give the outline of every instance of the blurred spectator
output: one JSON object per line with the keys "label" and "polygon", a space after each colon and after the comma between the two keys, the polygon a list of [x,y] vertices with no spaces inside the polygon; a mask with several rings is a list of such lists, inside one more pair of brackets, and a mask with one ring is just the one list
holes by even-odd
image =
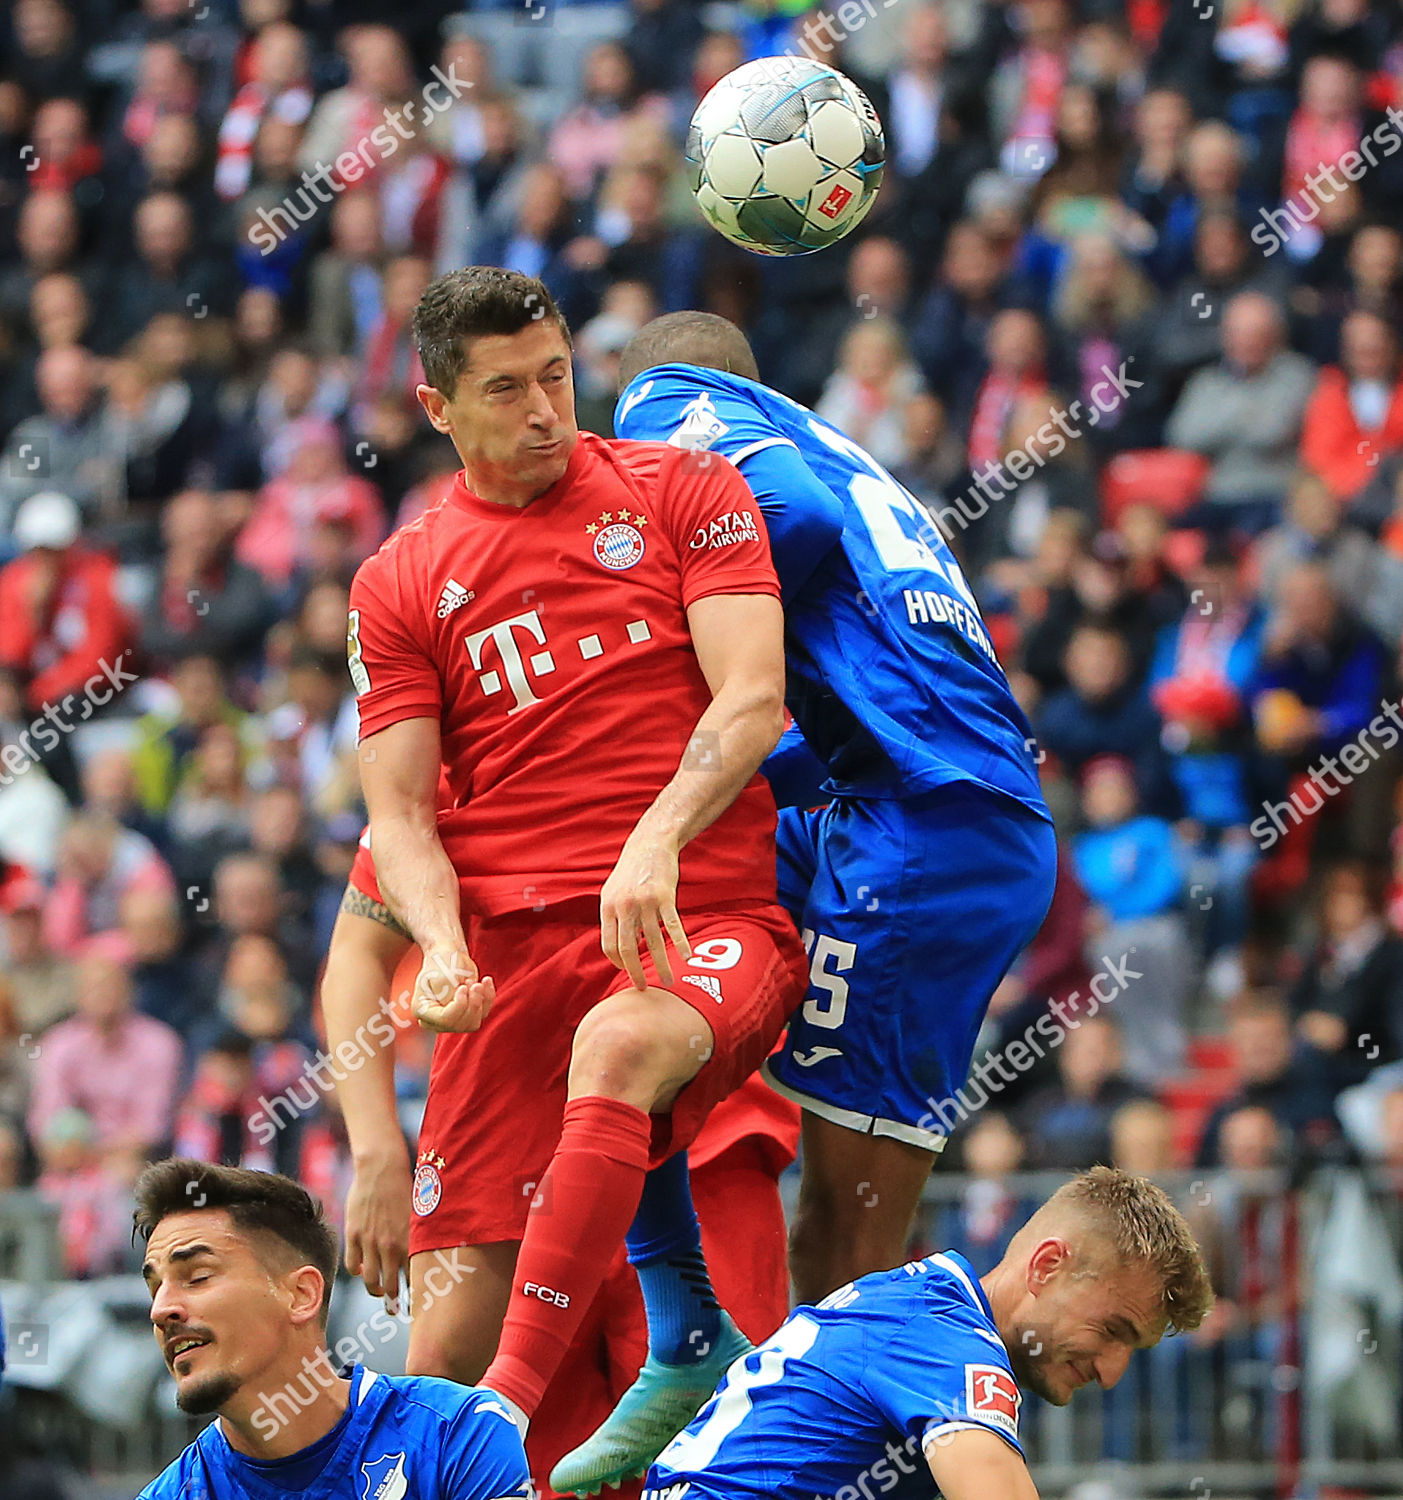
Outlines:
{"label": "blurred spectator", "polygon": [[44,936],[43,912],[47,894],[41,883],[26,876],[8,881],[0,895],[0,913],[3,917],[4,968],[13,996],[16,1018],[21,1031],[34,1037],[75,1010],[77,978],[72,962],[52,949]]}
{"label": "blurred spectator", "polygon": [[1019,1118],[1032,1150],[1034,1165],[1044,1169],[1077,1170],[1111,1160],[1111,1121],[1118,1110],[1131,1101],[1149,1098],[1146,1090],[1126,1076],[1121,1064],[1121,1028],[1111,1014],[1094,1014],[1070,1019],[1056,1054],[1058,1081],[1035,1092],[1021,1107]]}
{"label": "blurred spectator", "polygon": [[65,1276],[77,1279],[112,1274],[125,1268],[130,1252],[130,1179],[105,1159],[93,1118],[82,1108],[67,1105],[50,1113],[36,1139],[44,1168],[35,1184],[40,1196],[59,1208],[59,1235]]}
{"label": "blurred spectator", "polygon": [[1400,289],[1400,275],[1403,271],[1403,233],[1392,223],[1374,222],[1360,225],[1352,235],[1341,281],[1326,278],[1320,286],[1298,287],[1292,296],[1292,305],[1310,320],[1306,350],[1314,359],[1327,364],[1338,363],[1343,320],[1353,311],[1370,311],[1385,319],[1395,329],[1403,316],[1403,293]]}
{"label": "blurred spectator", "polygon": [[[0,669],[0,762],[5,767],[0,773],[0,859],[48,877],[53,871],[59,839],[70,817],[69,797],[76,794],[72,764],[64,742],[41,715],[31,719],[22,702],[15,675]],[[65,776],[63,790],[54,778]]]}
{"label": "blurred spectator", "polygon": [[1381,460],[1403,447],[1403,378],[1400,374],[1397,335],[1387,320],[1370,311],[1355,311],[1345,319],[1341,333],[1340,368],[1331,366],[1321,371],[1305,414],[1301,443],[1301,460],[1323,479],[1338,500],[1350,502],[1364,489]]}
{"label": "blurred spectator", "polygon": [[232,663],[246,661],[257,649],[274,616],[273,605],[260,575],[234,557],[222,530],[213,498],[205,491],[189,490],[172,496],[161,509],[161,529],[164,546],[160,577],[144,613],[141,626],[141,645],[157,666],[169,670],[177,658],[190,655],[215,656]]}
{"label": "blurred spectator", "polygon": [[404,255],[391,260],[385,268],[378,315],[368,328],[358,379],[353,391],[353,421],[358,428],[363,426],[369,406],[386,396],[412,402],[417,385],[423,382],[423,370],[410,333],[413,312],[432,274],[429,262],[419,255]]}
{"label": "blurred spectator", "polygon": [[837,369],[827,382],[816,408],[817,413],[863,446],[879,463],[889,467],[902,465],[909,457],[905,429],[905,408],[910,399],[921,391],[921,376],[909,356],[898,324],[883,316],[854,323],[842,341]]}
{"label": "blurred spectator", "polygon": [[132,227],[138,260],[128,264],[111,289],[103,323],[110,346],[118,347],[139,332],[156,315],[163,312],[195,313],[201,317],[230,312],[228,272],[218,263],[197,256],[193,222],[187,202],[175,193],[159,192],[147,197],[136,210]]}
{"label": "blurred spectator", "polygon": [[642,89],[665,94],[685,87],[689,80],[689,62],[702,36],[702,21],[692,8],[681,0],[632,0],[629,29],[624,42]]}
{"label": "blurred spectator", "polygon": [[35,377],[42,413],[24,418],[12,431],[0,462],[0,522],[7,530],[17,523],[16,508],[25,498],[58,489],[72,496],[90,518],[118,503],[120,496],[120,464],[107,448],[98,399],[97,363],[87,349],[77,345],[44,349],[35,364]]}
{"label": "blurred spectator", "polygon": [[187,771],[173,797],[167,812],[172,861],[179,882],[207,887],[217,863],[224,855],[247,847],[251,796],[245,774],[245,749],[233,724],[214,722],[201,731]]}
{"label": "blurred spectator", "polygon": [[40,1050],[35,1034],[23,1026],[13,983],[0,973],[0,1123],[21,1127],[27,1112],[31,1085],[30,1074],[33,1060]]}
{"label": "blurred spectator", "polygon": [[989,324],[986,342],[988,371],[979,386],[970,420],[967,455],[971,469],[977,474],[999,464],[1004,456],[999,445],[1011,410],[1019,397],[1043,394],[1046,388],[1046,344],[1042,325],[1034,313],[1020,309],[1008,309],[997,313]]}
{"label": "blurred spectator", "polygon": [[133,889],[123,898],[120,911],[121,931],[130,947],[132,965],[131,972],[137,1010],[160,1021],[187,1037],[208,1012],[209,998],[200,987],[185,945],[178,899],[174,893],[147,889]]}
{"label": "blurred spectator", "polygon": [[[372,142],[370,133],[384,121],[385,111],[406,101],[413,92],[413,77],[403,37],[388,24],[348,26],[341,34],[340,44],[349,68],[349,82],[325,95],[315,104],[297,160],[303,172],[313,173],[320,163],[331,166],[340,154],[360,148],[378,162],[391,154],[400,141],[388,131]],[[395,148],[383,144],[387,136]]]}
{"label": "blurred spectator", "polygon": [[175,711],[146,714],[136,723],[137,737],[132,756],[142,805],[153,815],[164,816],[183,781],[188,776],[203,733],[216,723],[231,727],[242,741],[247,717],[229,699],[219,662],[213,655],[191,654],[177,661],[169,677],[178,699]]}
{"label": "blurred spectator", "polygon": [[46,938],[58,952],[76,956],[92,936],[108,933],[119,925],[121,900],[132,890],[174,891],[171,871],[149,840],[105,815],[85,810],[73,819],[63,834],[59,849],[56,880],[44,914]]}
{"label": "blurred spectator", "polygon": [[297,1174],[300,1131],[285,1127],[273,1134],[268,1113],[261,1101],[266,1085],[255,1064],[256,1044],[252,1038],[232,1027],[219,1032],[202,1051],[196,1063],[193,1082],[176,1116],[175,1154],[257,1170]]}
{"label": "blurred spectator", "polygon": [[1034,1205],[1011,1189],[1005,1179],[1020,1169],[1025,1149],[1018,1133],[1006,1114],[985,1110],[968,1127],[962,1138],[962,1163],[968,1178],[960,1201],[941,1212],[938,1241],[968,1258],[980,1276],[998,1263],[1014,1233]]}
{"label": "blurred spectator", "polygon": [[148,814],[137,795],[135,768],[130,750],[115,746],[95,751],[85,757],[82,770],[82,809],[144,836],[159,849],[165,843],[166,831],[160,820]]}
{"label": "blurred spectator", "polygon": [[16,0],[13,17],[13,30],[16,52],[6,68],[31,98],[43,100],[68,91],[83,71],[83,54],[79,42],[73,13],[57,0]]}
{"label": "blurred spectator", "polygon": [[1171,415],[1164,434],[1171,445],[1196,451],[1213,460],[1207,484],[1207,503],[1194,514],[1200,524],[1237,528],[1254,535],[1275,521],[1285,494],[1312,380],[1309,362],[1285,348],[1285,324],[1279,307],[1262,294],[1245,292],[1235,296],[1224,311],[1222,329],[1223,361],[1192,376]]}
{"label": "blurred spectator", "polygon": [[313,96],[307,81],[308,61],[305,39],[297,27],[285,22],[275,22],[262,28],[249,48],[247,81],[239,89],[225,115],[218,134],[218,156],[213,185],[221,198],[232,202],[240,197],[250,183],[253,144],[261,121],[268,113],[287,124],[302,125],[312,112]]}
{"label": "blurred spectator", "polygon": [[1173,1148],[1174,1121],[1171,1112],[1156,1100],[1146,1098],[1127,1102],[1115,1110],[1109,1125],[1110,1146],[1109,1163],[1122,1170],[1153,1177],[1169,1173],[1176,1165]]}
{"label": "blurred spectator", "polygon": [[605,41],[592,47],[583,62],[581,101],[559,119],[551,130],[548,145],[549,158],[564,172],[569,193],[577,203],[592,199],[608,170],[623,161],[623,140],[630,117],[637,113],[653,115],[666,121],[666,105],[658,96],[641,93],[632,60],[622,43]]}
{"label": "blurred spectator", "polygon": [[315,258],[310,269],[311,344],[321,357],[352,358],[365,350],[379,321],[382,294],[381,277],[384,255],[380,202],[376,193],[364,191],[344,193],[333,204],[330,216],[331,244]]}
{"label": "blurred spectator", "polygon": [[104,1162],[129,1181],[134,1171],[168,1142],[182,1059],[181,1039],[168,1025],[134,1011],[130,968],[124,942],[110,937],[96,940],[78,963],[78,1014],[48,1029],[33,1067],[33,1091],[28,1123],[32,1138],[42,1143],[55,1116],[67,1108],[84,1109],[93,1121],[96,1148]]}
{"label": "blurred spectator", "polygon": [[369,479],[349,473],[336,429],[323,422],[302,423],[285,469],[261,490],[256,510],[237,540],[236,556],[276,590],[289,590],[299,573],[319,566],[348,574],[377,548],[385,533],[380,495]]}
{"label": "blurred spectator", "polygon": [[1385,662],[1380,644],[1358,624],[1336,594],[1327,568],[1319,563],[1300,563],[1282,577],[1279,598],[1264,630],[1260,666],[1251,688],[1253,716],[1261,749],[1296,764],[1324,751],[1334,750],[1363,731],[1379,711]]}
{"label": "blurred spectator", "polygon": [[65,716],[77,712],[83,719],[107,704],[136,677],[128,661],[129,622],[116,593],[115,567],[110,558],[83,545],[78,508],[69,496],[53,490],[32,495],[20,505],[13,534],[23,553],[0,569],[0,617],[6,621],[0,664],[23,676],[27,706],[42,714],[50,704]]}
{"label": "blurred spectator", "polygon": [[1176,1069],[1184,1049],[1184,1009],[1191,976],[1185,960],[1186,930],[1180,907],[1185,891],[1185,853],[1168,821],[1140,813],[1132,767],[1124,757],[1105,755],[1091,759],[1082,772],[1082,807],[1088,830],[1073,837],[1072,850],[1080,883],[1094,904],[1091,925],[1097,952],[1109,956],[1133,954],[1136,976],[1116,998],[1129,1075],[1146,1082],[1161,1078]]}
{"label": "blurred spectator", "polygon": [[218,986],[234,942],[245,936],[265,937],[275,943],[298,987],[308,994],[321,956],[310,951],[306,928],[287,917],[275,861],[264,855],[250,852],[226,855],[217,865],[213,882],[215,927],[198,949],[198,963],[205,982]]}
{"label": "blurred spectator", "polygon": [[993,243],[979,225],[964,219],[950,229],[938,275],[916,311],[910,334],[912,351],[932,389],[946,402],[955,426],[966,431],[974,409],[985,364],[985,350],[992,320],[1000,305],[1000,289],[1005,276]]}
{"label": "blurred spectator", "polygon": [[1333,1057],[1338,1088],[1361,1081],[1373,1068],[1403,1059],[1403,940],[1390,932],[1383,915],[1384,873],[1353,860],[1333,866],[1324,877],[1319,898],[1319,939],[1287,997],[1301,1038],[1316,1049]]}
{"label": "blurred spectator", "polygon": [[1204,1166],[1228,1165],[1228,1151],[1239,1143],[1222,1140],[1226,1120],[1243,1110],[1256,1107],[1271,1117],[1283,1133],[1283,1142],[1258,1153],[1261,1165],[1269,1165],[1279,1149],[1288,1157],[1303,1151],[1324,1149],[1339,1133],[1332,1103],[1332,1090],[1326,1082],[1318,1053],[1304,1046],[1294,1048],[1290,1016],[1283,1002],[1271,996],[1249,993],[1239,997],[1231,1010],[1227,1035],[1232,1048],[1239,1085],[1237,1091],[1210,1114],[1198,1146],[1196,1165]]}
{"label": "blurred spectator", "polygon": [[80,220],[71,192],[53,186],[45,190],[31,192],[23,201],[18,215],[15,242],[21,256],[20,264],[10,266],[0,278],[0,317],[13,326],[22,327],[36,283],[54,273],[69,273],[80,277],[90,295],[95,289],[95,273],[80,260]]}
{"label": "blurred spectator", "polygon": [[1242,587],[1234,552],[1222,539],[1210,541],[1201,562],[1190,572],[1191,600],[1181,620],[1161,633],[1150,675],[1152,700],[1164,720],[1163,744],[1185,819],[1179,829],[1189,851],[1189,879],[1195,892],[1206,889],[1208,901],[1196,900],[1195,908],[1207,913],[1205,947],[1210,954],[1221,946],[1236,947],[1246,936],[1249,919],[1249,878],[1256,856],[1246,828],[1252,816],[1247,759],[1252,734],[1245,699],[1258,667],[1262,616]]}
{"label": "blurred spectator", "polygon": [[1299,564],[1313,562],[1326,568],[1337,598],[1350,601],[1351,609],[1387,647],[1396,646],[1403,634],[1403,561],[1386,547],[1378,547],[1353,521],[1351,513],[1323,480],[1310,473],[1300,473],[1293,480],[1283,521],[1259,537],[1252,556],[1261,604],[1274,609],[1280,602],[1284,580]]}
{"label": "blurred spectator", "polygon": [[1150,811],[1172,810],[1175,797],[1168,780],[1162,747],[1160,720],[1144,689],[1132,676],[1130,651],[1125,637],[1113,628],[1090,621],[1074,629],[1065,652],[1064,665],[1068,686],[1046,698],[1034,722],[1040,744],[1060,758],[1074,775],[1095,755],[1108,753],[1127,757],[1133,765],[1139,798]]}

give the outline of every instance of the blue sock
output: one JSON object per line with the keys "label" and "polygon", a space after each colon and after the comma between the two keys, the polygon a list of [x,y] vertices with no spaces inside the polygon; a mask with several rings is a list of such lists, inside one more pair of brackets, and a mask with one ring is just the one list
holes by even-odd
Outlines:
{"label": "blue sock", "polygon": [[683,1150],[647,1174],[638,1211],[626,1237],[628,1260],[637,1270],[647,1317],[650,1355],[665,1364],[684,1365],[702,1362],[714,1348],[720,1332],[720,1309],[711,1286],[701,1247],[699,1226],[691,1196],[687,1158]]}

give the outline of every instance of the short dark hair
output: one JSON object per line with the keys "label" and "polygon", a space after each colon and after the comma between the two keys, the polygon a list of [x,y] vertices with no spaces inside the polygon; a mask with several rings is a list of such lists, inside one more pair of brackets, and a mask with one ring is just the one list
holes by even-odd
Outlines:
{"label": "short dark hair", "polygon": [[431,282],[422,295],[413,316],[413,331],[427,382],[451,399],[470,358],[469,343],[475,337],[514,334],[543,319],[554,319],[568,347],[572,341],[567,323],[541,280],[496,267],[470,266],[441,275]]}
{"label": "short dark hair", "polygon": [[320,1318],[324,1329],[340,1256],[337,1232],[328,1224],[320,1204],[303,1186],[285,1175],[208,1163],[188,1158],[169,1158],[146,1166],[135,1184],[134,1232],[147,1243],[158,1224],[169,1215],[194,1211],[226,1211],[236,1229],[259,1242],[266,1251],[274,1240],[279,1248],[264,1257],[284,1268],[289,1264],[312,1264],[322,1273],[324,1284]]}
{"label": "short dark hair", "polygon": [[665,314],[650,321],[632,337],[621,354],[618,378],[621,389],[645,370],[664,363],[686,363],[735,374],[754,381],[759,381],[758,366],[745,334],[732,322],[716,314],[691,310]]}

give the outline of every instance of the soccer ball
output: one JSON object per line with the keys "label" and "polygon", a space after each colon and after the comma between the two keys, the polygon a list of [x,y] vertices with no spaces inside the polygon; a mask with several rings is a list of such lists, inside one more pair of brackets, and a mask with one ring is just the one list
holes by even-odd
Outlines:
{"label": "soccer ball", "polygon": [[859,224],[873,206],[883,174],[885,147],[880,120],[868,99],[850,80],[833,68],[801,56],[760,58],[731,71],[706,94],[692,118],[686,152],[691,187],[705,219],[728,241],[759,254],[781,256],[809,254],[836,243]]}

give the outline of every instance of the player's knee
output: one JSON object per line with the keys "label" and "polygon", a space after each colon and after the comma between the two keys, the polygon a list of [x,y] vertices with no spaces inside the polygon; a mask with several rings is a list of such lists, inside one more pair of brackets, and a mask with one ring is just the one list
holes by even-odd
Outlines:
{"label": "player's knee", "polygon": [[602,1008],[584,1019],[577,1031],[572,1050],[569,1082],[571,1094],[592,1093],[618,1098],[629,1098],[656,1085],[662,1060],[657,1038],[649,1033],[642,1017],[628,1011],[610,1011]]}

